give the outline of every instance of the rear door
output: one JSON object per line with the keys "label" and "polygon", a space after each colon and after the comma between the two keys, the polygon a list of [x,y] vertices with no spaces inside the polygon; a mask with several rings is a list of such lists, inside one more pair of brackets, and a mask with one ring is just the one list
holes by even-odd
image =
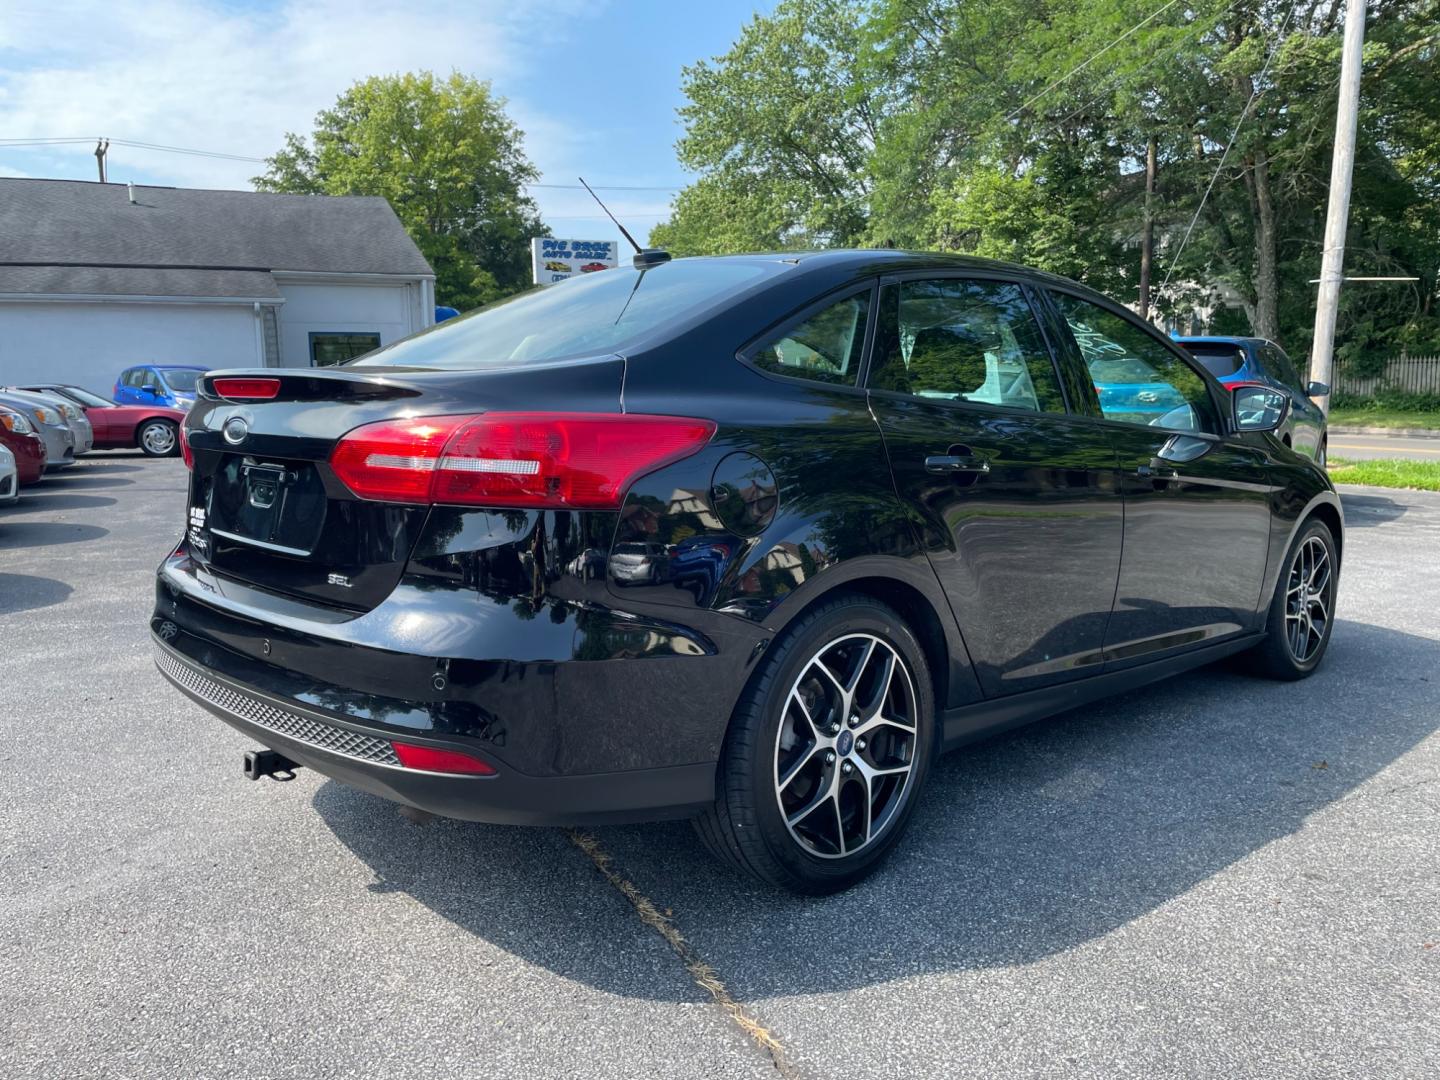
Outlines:
{"label": "rear door", "polygon": [[[1114,610],[1105,639],[1107,662],[1116,667],[1130,666],[1253,628],[1269,546],[1271,516],[1268,454],[1258,437],[1228,434],[1221,389],[1213,389],[1193,359],[1123,309],[1055,289],[1048,293],[1064,324],[1070,363],[1087,378],[1102,418],[1095,422],[1106,434],[1117,455],[1125,500],[1124,546]],[[1164,387],[1166,399],[1181,402],[1160,416],[1131,408],[1123,394],[1110,406],[1095,385],[1105,385],[1119,362],[1135,370],[1144,385]]]}
{"label": "rear door", "polygon": [[1325,416],[1305,392],[1305,381],[1293,361],[1277,346],[1268,342],[1257,347],[1262,368],[1272,380],[1285,387],[1291,399],[1291,412],[1282,429],[1290,436],[1292,447],[1295,451],[1313,459],[1317,457],[1325,426]]}
{"label": "rear door", "polygon": [[994,278],[929,275],[885,281],[882,287],[879,325],[868,376],[871,407],[881,427],[899,495],[916,514],[916,529],[960,625],[977,678],[988,696],[1010,694],[1094,673],[1103,661],[1102,648],[1119,568],[1123,523],[1122,500],[1115,481],[1116,454],[1104,431],[1091,420],[1069,415],[1066,394],[1028,290],[1016,281]]}

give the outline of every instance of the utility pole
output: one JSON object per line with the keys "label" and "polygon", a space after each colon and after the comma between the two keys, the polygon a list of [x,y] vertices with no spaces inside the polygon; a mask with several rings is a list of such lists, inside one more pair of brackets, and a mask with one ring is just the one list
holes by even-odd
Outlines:
{"label": "utility pole", "polygon": [[97,159],[97,165],[99,178],[99,182],[103,183],[107,182],[106,167],[106,157],[108,150],[108,139],[97,139],[97,145],[95,149],[94,154]]}
{"label": "utility pole", "polygon": [[1142,319],[1150,320],[1150,296],[1153,261],[1154,229],[1153,201],[1155,192],[1157,164],[1157,137],[1152,134],[1147,141],[1145,187],[1139,293],[1139,314]]}
{"label": "utility pole", "polygon": [[[1333,350],[1339,293],[1344,274],[1344,254],[1355,150],[1366,0],[1347,0],[1337,117],[1322,263],[1317,296],[1315,326],[1309,377],[1328,386],[1333,384]],[[1328,414],[1329,394],[1318,402],[1322,410]]]}

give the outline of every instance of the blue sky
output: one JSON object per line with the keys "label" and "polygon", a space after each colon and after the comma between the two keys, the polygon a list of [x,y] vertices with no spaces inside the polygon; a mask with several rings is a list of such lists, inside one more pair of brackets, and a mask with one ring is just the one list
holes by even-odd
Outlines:
{"label": "blue sky", "polygon": [[[97,135],[260,158],[277,149],[286,130],[308,131],[314,115],[358,77],[410,70],[461,71],[490,80],[526,133],[526,148],[548,184],[574,184],[577,174],[598,185],[676,189],[687,181],[674,156],[682,66],[724,52],[756,11],[770,10],[773,0],[610,0],[465,0],[350,2],[346,0],[273,0],[255,3],[167,0],[95,3],[72,0],[0,0],[0,140],[84,137],[85,143],[0,148],[0,175],[95,179],[94,139]],[[247,188],[259,164],[111,145],[109,179],[195,187]],[[556,235],[590,239],[620,239],[583,191],[537,189],[532,192]],[[600,194],[642,242],[650,227],[665,218],[672,191],[602,190]]]}

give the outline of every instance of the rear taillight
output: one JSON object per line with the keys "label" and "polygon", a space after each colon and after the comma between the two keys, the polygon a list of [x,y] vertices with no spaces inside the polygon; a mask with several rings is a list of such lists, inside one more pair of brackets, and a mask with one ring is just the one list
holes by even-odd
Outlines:
{"label": "rear taillight", "polygon": [[212,380],[211,384],[214,392],[222,398],[237,401],[255,401],[272,400],[278,396],[281,385],[280,379],[259,377],[219,377]]}
{"label": "rear taillight", "polygon": [[189,469],[193,470],[193,452],[188,439],[183,423],[179,428],[179,439],[182,457],[185,467]]}
{"label": "rear taillight", "polygon": [[461,752],[401,742],[392,742],[396,756],[404,768],[430,772],[487,776],[495,775],[497,770],[487,762]]}
{"label": "rear taillight", "polygon": [[490,413],[477,416],[427,417],[365,425],[346,434],[332,452],[330,463],[339,479],[359,497],[371,500],[537,508],[617,509],[629,484],[638,476],[695,453],[707,443],[715,431],[714,422],[693,418],[629,414]]}

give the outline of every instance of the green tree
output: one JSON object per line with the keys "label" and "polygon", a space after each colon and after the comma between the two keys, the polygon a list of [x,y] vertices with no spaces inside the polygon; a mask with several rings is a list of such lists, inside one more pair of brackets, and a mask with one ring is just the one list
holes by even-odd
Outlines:
{"label": "green tree", "polygon": [[[730,53],[686,70],[680,161],[701,174],[675,201],[671,220],[656,236],[684,251],[719,252],[743,248],[854,245],[936,248],[1010,259],[1077,278],[1122,299],[1136,299],[1147,205],[1155,223],[1154,285],[1170,283],[1153,301],[1159,315],[1184,326],[1197,322],[1276,337],[1298,356],[1308,350],[1328,184],[1343,5],[1325,0],[1206,0],[1170,5],[1124,0],[781,0],[772,13],[746,25]],[[1397,351],[1440,348],[1440,108],[1440,1],[1371,0],[1347,262],[1349,273],[1417,275],[1417,286],[1356,286],[1341,293],[1340,356],[1353,364]],[[1147,201],[1143,162],[1153,140],[1158,164],[1156,194]],[[1214,309],[1216,293],[1240,310]]]}
{"label": "green tree", "polygon": [[539,177],[522,150],[523,134],[505,114],[504,100],[493,95],[489,84],[455,72],[443,80],[428,72],[370,78],[350,86],[331,108],[318,113],[310,138],[288,132],[284,147],[267,161],[266,173],[254,179],[256,190],[306,194],[385,196],[436,272],[436,300],[464,309],[502,297],[530,285],[528,238],[548,234],[523,186]]}

